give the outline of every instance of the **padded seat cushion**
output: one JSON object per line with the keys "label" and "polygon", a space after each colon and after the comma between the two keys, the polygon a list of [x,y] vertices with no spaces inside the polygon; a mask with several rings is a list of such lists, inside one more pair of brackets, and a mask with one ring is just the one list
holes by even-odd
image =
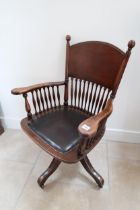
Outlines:
{"label": "padded seat cushion", "polygon": [[45,115],[37,117],[38,118],[34,119],[28,124],[31,129],[43,139],[43,140],[54,148],[58,150],[63,153],[68,151],[74,147],[79,141],[80,140],[80,136],[77,129],[79,124],[89,116],[90,115],[85,114],[80,111],[69,108],[64,108],[64,107],[59,109],[50,111],[45,114]]}

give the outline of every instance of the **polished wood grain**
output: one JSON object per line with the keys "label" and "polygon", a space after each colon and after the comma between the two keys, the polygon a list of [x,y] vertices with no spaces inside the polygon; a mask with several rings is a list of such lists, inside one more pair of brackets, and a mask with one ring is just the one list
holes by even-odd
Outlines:
{"label": "polished wood grain", "polygon": [[[61,106],[60,88],[61,86],[65,86],[65,82],[50,82],[48,83],[44,83],[31,86],[22,88],[16,88],[11,91],[13,95],[18,95],[22,94],[25,100],[25,109],[27,113],[28,118],[32,118],[32,115],[35,114],[37,115],[44,112],[45,111],[50,109],[57,108],[57,106]],[[32,106],[34,109],[34,110],[31,108]]]}
{"label": "polished wood grain", "polygon": [[38,84],[26,87],[16,88],[11,90],[11,93],[14,95],[18,95],[30,92],[34,90],[47,87],[52,86],[50,87],[64,85],[65,83],[65,81],[61,81],[63,82],[50,82]]}
{"label": "polished wood grain", "polygon": [[84,42],[72,45],[71,44],[69,55],[69,71],[68,76],[83,79],[89,81],[95,82],[100,85],[108,87],[109,89],[113,89],[114,87],[114,82],[118,73],[118,71],[122,63],[125,58],[125,53],[113,45],[103,42],[92,41],[90,42]]}
{"label": "polished wood grain", "polygon": [[[106,105],[106,106],[103,111],[96,115],[90,117],[84,121],[78,126],[78,130],[80,134],[86,137],[91,138],[96,134],[99,127],[100,123],[106,119],[106,117],[107,119],[112,112],[113,110],[113,100],[111,99],[109,99]],[[88,130],[84,129],[84,125],[88,126]]]}
{"label": "polished wood grain", "polygon": [[94,115],[100,112],[103,108],[103,104],[104,102],[104,107],[112,92],[111,90],[107,88],[92,82],[70,77],[69,80],[70,81],[69,83],[70,103],[71,107],[77,108],[81,110]]}
{"label": "polished wood grain", "polygon": [[27,114],[28,118],[31,118],[32,117],[31,108],[28,100],[28,96],[27,93],[24,93],[23,96],[25,100],[25,107]]}
{"label": "polished wood grain", "polygon": [[90,162],[87,156],[84,157],[84,158],[80,160],[81,163],[85,169],[92,177],[96,182],[100,188],[102,188],[104,183],[104,179],[102,177],[94,168]]}
{"label": "polished wood grain", "polygon": [[68,106],[68,70],[69,66],[68,68],[69,60],[69,54],[70,42],[71,38],[68,34],[66,37],[66,57],[65,72],[65,83],[64,98],[64,105],[67,106]]}
{"label": "polished wood grain", "polygon": [[[42,188],[45,182],[48,178],[57,168],[61,162],[70,163],[77,163],[79,160],[83,166],[87,171],[95,180],[100,188],[103,186],[104,180],[92,166],[87,156],[90,151],[95,147],[102,138],[105,132],[106,122],[108,118],[111,114],[113,109],[113,101],[116,95],[119,85],[133,48],[135,46],[135,42],[131,40],[128,44],[128,49],[124,52],[115,46],[109,43],[96,41],[91,41],[70,45],[71,38],[68,34],[66,37],[66,53],[65,76],[65,81],[57,82],[44,83],[21,88],[16,88],[11,91],[13,95],[23,95],[25,102],[25,109],[28,116],[21,121],[21,127],[33,141],[54,158],[48,169],[38,178],[38,183]],[[64,153],[51,146],[46,142],[34,131],[29,126],[29,122],[33,121],[47,115],[53,110],[53,113],[63,108],[63,105],[65,109],[74,109],[75,111],[85,115],[87,119],[80,123],[77,129],[79,133],[79,143],[70,150]],[[64,88],[64,95],[59,93],[63,90],[60,88]]]}
{"label": "polished wood grain", "polygon": [[54,172],[58,167],[60,164],[62,162],[57,159],[55,158],[54,157],[51,163],[47,169],[47,170],[44,171],[38,179],[38,181],[37,181],[40,187],[43,188],[44,188],[44,185],[46,181],[49,177],[50,175],[54,173]]}

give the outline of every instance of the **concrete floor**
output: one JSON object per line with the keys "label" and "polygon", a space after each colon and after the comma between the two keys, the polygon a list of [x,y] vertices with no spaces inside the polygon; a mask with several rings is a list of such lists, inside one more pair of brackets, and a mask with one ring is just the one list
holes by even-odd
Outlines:
{"label": "concrete floor", "polygon": [[53,158],[43,151],[30,140],[22,131],[16,130],[7,130],[4,134],[0,136],[0,210],[95,210],[140,210],[140,144],[133,144],[102,141],[96,147],[89,155],[89,157],[94,166],[106,180],[103,189],[99,189],[95,183],[79,163],[69,165],[65,164],[61,164],[57,170],[48,180],[44,190],[40,189],[36,181],[38,177],[47,167]]}

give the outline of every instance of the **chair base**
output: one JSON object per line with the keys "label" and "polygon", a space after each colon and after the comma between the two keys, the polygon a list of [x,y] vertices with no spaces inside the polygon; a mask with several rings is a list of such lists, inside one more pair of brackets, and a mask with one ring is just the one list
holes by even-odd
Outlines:
{"label": "chair base", "polygon": [[104,180],[100,174],[94,169],[89,160],[87,156],[86,156],[81,160],[80,161],[81,163],[85,169],[93,178],[98,185],[100,189],[101,188],[102,188],[104,184]]}
{"label": "chair base", "polygon": [[[80,160],[81,163],[85,169],[92,177],[98,185],[100,189],[101,188],[102,188],[104,184],[104,180],[100,174],[94,169],[89,160],[87,156],[84,157],[84,158]],[[61,161],[55,158],[53,158],[53,159],[47,170],[44,171],[38,179],[38,183],[41,188],[44,188],[44,185],[46,181],[49,177],[52,173],[53,174],[58,167],[60,165]]]}
{"label": "chair base", "polygon": [[44,188],[44,185],[46,181],[49,177],[50,175],[54,173],[54,172],[58,167],[60,165],[61,161],[55,158],[54,157],[51,163],[47,169],[47,170],[44,171],[38,179],[38,181],[37,181],[40,187],[43,188]]}

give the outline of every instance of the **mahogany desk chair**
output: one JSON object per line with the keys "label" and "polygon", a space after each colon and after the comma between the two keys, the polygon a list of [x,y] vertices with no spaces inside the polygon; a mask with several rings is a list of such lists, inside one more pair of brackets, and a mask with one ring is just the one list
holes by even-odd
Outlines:
{"label": "mahogany desk chair", "polygon": [[[112,112],[112,104],[114,99],[120,82],[132,50],[135,45],[134,41],[129,41],[126,53],[113,45],[105,42],[95,41],[91,41],[70,45],[71,36],[67,35],[66,38],[67,43],[66,48],[66,57],[65,80],[61,82],[56,82],[44,83],[26,87],[13,89],[12,94],[17,95],[22,94],[25,100],[25,108],[28,116],[21,121],[21,126],[28,136],[46,152],[53,156],[53,160],[48,168],[38,179],[38,184],[43,188],[45,182],[48,178],[57,168],[61,162],[70,163],[75,163],[79,161],[96,182],[100,188],[103,186],[104,182],[103,178],[99,174],[92,166],[87,156],[88,153],[93,149],[103,136],[105,131],[105,126],[107,119]],[[64,95],[60,94],[61,87],[64,92]],[[29,94],[32,98],[28,97]]]}

